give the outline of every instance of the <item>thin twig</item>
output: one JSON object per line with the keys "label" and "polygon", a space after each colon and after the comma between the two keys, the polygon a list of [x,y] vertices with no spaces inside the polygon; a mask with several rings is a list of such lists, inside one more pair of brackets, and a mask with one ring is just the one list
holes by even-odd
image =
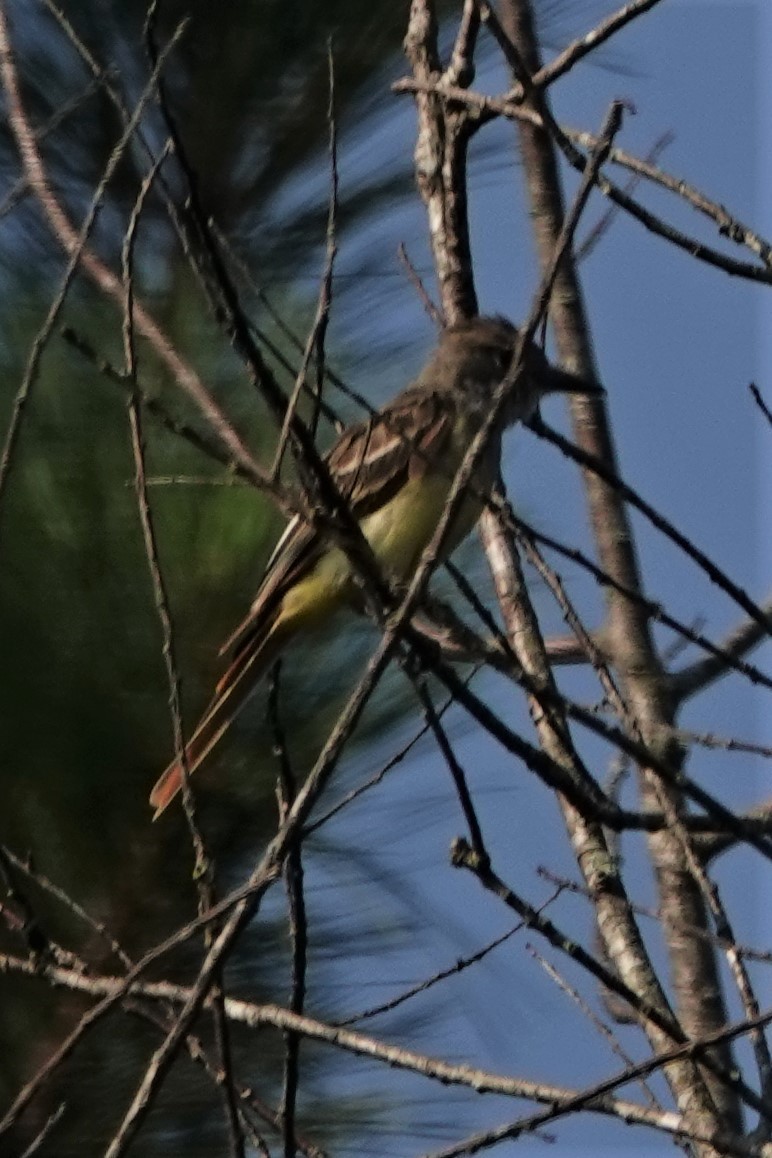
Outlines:
{"label": "thin twig", "polygon": [[410,259],[404,242],[400,242],[398,249],[398,257],[407,272],[410,281],[417,293],[426,314],[437,329],[442,329],[446,323],[441,311],[432,300],[418,272]]}
{"label": "thin twig", "polygon": [[[283,870],[288,908],[292,966],[289,1007],[294,1013],[303,1014],[305,1002],[308,941],[308,931],[304,889],[304,873],[302,857],[302,833],[289,844]],[[296,780],[290,760],[278,705],[281,664],[278,660],[271,673],[268,697],[267,714],[274,741],[274,751],[278,764],[277,794],[280,823],[285,821],[296,795]],[[284,1035],[285,1049],[281,1106],[279,1111],[285,1158],[293,1158],[296,1146],[296,1115],[299,1081],[300,1035],[288,1030]]]}
{"label": "thin twig", "polygon": [[765,402],[759,388],[753,383],[749,383],[749,389],[756,404],[770,426],[772,426],[772,412]]}
{"label": "thin twig", "polygon": [[[32,345],[23,378],[16,395],[0,461],[0,498],[3,497],[30,395],[38,375],[42,357],[64,303],[75,273],[80,266],[89,267],[87,243],[108,184],[120,162],[153,92],[156,78],[155,73],[147,83],[132,114],[110,156],[92,197],[82,225],[78,232],[66,221],[67,242],[64,246],[68,260],[61,282]],[[10,119],[23,160],[26,180],[46,206],[43,171],[39,161],[38,142],[25,119],[19,96],[16,77],[8,45],[3,12],[0,7],[0,43],[0,67],[10,107]],[[181,36],[187,22],[183,21],[177,27],[168,45],[168,52]],[[60,225],[64,225],[64,215],[59,210]],[[167,53],[157,65],[160,69]]]}
{"label": "thin twig", "polygon": [[45,875],[19,857],[3,843],[0,847],[0,856],[12,864],[16,870],[22,873],[39,888],[55,898],[104,941],[111,951],[126,968],[130,967],[132,963],[131,959],[114,936],[103,923],[95,919],[76,901],[59,886],[54,883]]}
{"label": "thin twig", "polygon": [[[7,101],[9,122],[20,154],[24,171],[36,195],[53,234],[69,259],[77,258],[80,267],[103,293],[122,309],[124,298],[123,283],[95,253],[82,243],[77,232],[50,187],[21,96],[5,11],[5,0],[0,6],[0,73]],[[143,305],[137,302],[134,307],[134,324],[137,332],[149,342],[180,388],[189,395],[227,451],[260,487],[267,482],[265,475],[192,368],[182,359],[165,334]]]}
{"label": "thin twig", "polygon": [[[599,1018],[575,986],[571,985],[555,966],[544,957],[534,946],[529,945],[525,947],[551,980],[564,992],[606,1042],[612,1052],[625,1067],[631,1067],[635,1064],[633,1059],[623,1048],[617,1036],[608,1025]],[[649,1105],[661,1110],[662,1106],[645,1080],[641,1080],[640,1085]]]}
{"label": "thin twig", "polygon": [[435,708],[428,689],[420,679],[413,678],[408,659],[407,666],[412,683],[421,704],[425,718],[434,736],[441,754],[450,773],[469,832],[472,846],[478,856],[487,857],[482,831],[464,770],[448,738],[439,716]]}
{"label": "thin twig", "polygon": [[67,1107],[67,1102],[62,1102],[49,1116],[35,1137],[19,1156],[19,1158],[30,1158],[39,1151],[63,1115]]}
{"label": "thin twig", "polygon": [[[360,1023],[392,1011],[408,1001],[432,988],[436,985],[462,972],[480,962],[494,950],[524,928],[524,922],[519,922],[505,933],[495,938],[474,953],[456,960],[453,965],[439,971],[428,978],[402,992],[392,999],[333,1023],[342,1027]],[[552,896],[539,907],[540,912],[552,904],[562,890],[558,887]]]}
{"label": "thin twig", "polygon": [[573,41],[554,59],[535,73],[532,79],[534,87],[543,88],[553,83],[566,73],[588,54],[594,51],[628,24],[653,8],[661,0],[631,0],[615,12],[606,17],[587,33]]}
{"label": "thin twig", "polygon": [[668,519],[651,505],[604,462],[596,456],[584,450],[539,419],[531,421],[530,425],[536,434],[558,448],[565,456],[598,476],[627,502],[643,514],[653,526],[679,547],[707,576],[718,587],[736,603],[752,619],[768,633],[772,633],[772,618],[737,584]]}

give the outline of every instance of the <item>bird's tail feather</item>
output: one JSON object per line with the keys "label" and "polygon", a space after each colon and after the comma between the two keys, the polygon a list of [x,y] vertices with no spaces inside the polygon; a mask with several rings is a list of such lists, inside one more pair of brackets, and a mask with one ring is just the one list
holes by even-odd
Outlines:
{"label": "bird's tail feather", "polygon": [[[280,620],[273,624],[268,633],[240,651],[216,686],[215,696],[198,724],[185,749],[188,774],[192,774],[204,761],[219,741],[286,643],[288,634]],[[183,777],[180,761],[175,759],[161,775],[151,791],[149,803],[155,809],[153,820],[157,819],[181,790]]]}

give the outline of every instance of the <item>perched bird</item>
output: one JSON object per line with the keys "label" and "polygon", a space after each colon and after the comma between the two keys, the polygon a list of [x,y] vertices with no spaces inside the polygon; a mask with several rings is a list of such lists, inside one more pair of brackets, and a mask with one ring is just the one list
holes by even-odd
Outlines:
{"label": "perched bird", "polygon": [[[490,410],[493,395],[510,368],[518,336],[517,328],[501,317],[478,317],[447,327],[418,378],[370,418],[346,428],[325,458],[326,464],[338,492],[343,497],[386,576],[398,583],[410,579],[438,524],[457,468]],[[340,605],[361,603],[354,570],[345,552],[298,516],[291,520],[273,552],[248,614],[220,651],[231,655],[229,666],[217,684],[213,698],[186,747],[188,771],[193,772],[216,745],[256,685],[293,636],[326,620]],[[499,472],[501,434],[507,425],[530,418],[542,396],[555,392],[594,393],[599,388],[551,365],[538,347],[531,343],[525,351],[524,370],[513,388],[474,475],[473,487],[460,505],[446,537],[443,554],[446,558],[472,529],[482,510],[481,496],[488,492]],[[176,759],[159,778],[149,798],[157,818],[180,790],[183,775]]]}

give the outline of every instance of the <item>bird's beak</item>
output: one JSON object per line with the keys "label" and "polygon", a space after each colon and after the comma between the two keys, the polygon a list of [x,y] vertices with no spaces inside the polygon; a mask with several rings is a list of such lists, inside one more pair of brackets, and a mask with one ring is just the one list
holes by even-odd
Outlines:
{"label": "bird's beak", "polygon": [[575,374],[550,366],[547,393],[554,393],[579,394],[596,397],[605,396],[605,390],[599,383],[581,378]]}

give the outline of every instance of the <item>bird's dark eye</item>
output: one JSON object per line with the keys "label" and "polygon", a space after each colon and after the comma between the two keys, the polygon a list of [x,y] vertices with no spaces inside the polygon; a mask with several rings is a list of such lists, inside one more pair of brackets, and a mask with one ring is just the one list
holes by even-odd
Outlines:
{"label": "bird's dark eye", "polygon": [[494,363],[498,372],[504,375],[509,368],[511,362],[512,354],[510,350],[500,348],[493,351],[494,359]]}

